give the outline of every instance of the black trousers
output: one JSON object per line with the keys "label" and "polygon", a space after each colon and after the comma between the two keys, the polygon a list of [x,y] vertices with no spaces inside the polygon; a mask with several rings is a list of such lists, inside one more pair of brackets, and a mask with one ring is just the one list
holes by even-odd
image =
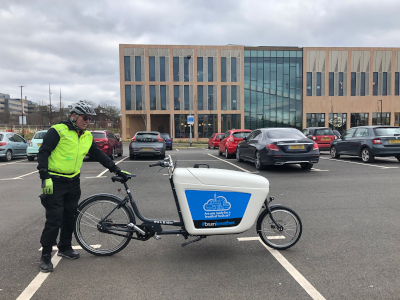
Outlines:
{"label": "black trousers", "polygon": [[[44,229],[41,236],[40,242],[43,248],[42,253],[43,254],[51,253],[53,245],[57,245],[60,252],[71,249],[71,243],[74,226],[74,217],[76,213],[78,204],[81,194],[79,174],[77,177],[71,180],[52,178],[53,182],[53,194],[41,200],[42,204],[46,210],[46,220]],[[60,229],[61,231],[58,246],[56,242]]]}

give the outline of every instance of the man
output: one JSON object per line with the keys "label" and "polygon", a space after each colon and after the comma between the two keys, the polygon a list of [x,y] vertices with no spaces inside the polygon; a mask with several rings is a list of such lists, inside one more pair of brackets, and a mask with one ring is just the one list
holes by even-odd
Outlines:
{"label": "man", "polygon": [[46,220],[44,229],[41,236],[40,242],[43,248],[40,263],[40,272],[53,272],[53,267],[51,260],[52,245],[56,245],[56,241],[60,228],[61,230],[58,246],[58,255],[70,259],[79,259],[79,254],[72,249],[71,243],[74,226],[74,218],[81,193],[80,184],[80,169],[87,152],[94,159],[113,172],[122,177],[127,181],[130,174],[119,169],[112,160],[98,148],[90,132],[85,130],[91,117],[96,114],[92,107],[81,101],[72,107],[70,119],[53,126],[49,129],[44,138],[38,154],[38,168],[42,184],[42,190],[41,201],[46,211]]}

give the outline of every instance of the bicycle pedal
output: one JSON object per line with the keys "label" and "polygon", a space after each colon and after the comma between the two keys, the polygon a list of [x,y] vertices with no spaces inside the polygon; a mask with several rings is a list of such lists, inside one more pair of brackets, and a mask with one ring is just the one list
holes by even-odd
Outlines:
{"label": "bicycle pedal", "polygon": [[154,235],[154,237],[156,240],[160,240],[162,238],[160,236],[156,235]]}

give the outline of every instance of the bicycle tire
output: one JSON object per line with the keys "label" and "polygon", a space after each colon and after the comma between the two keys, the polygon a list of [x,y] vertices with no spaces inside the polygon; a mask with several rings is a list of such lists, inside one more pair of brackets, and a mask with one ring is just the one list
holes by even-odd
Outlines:
{"label": "bicycle tire", "polygon": [[276,222],[284,228],[283,231],[279,231],[276,226],[271,219],[268,210],[263,211],[258,218],[257,223],[257,232],[264,243],[270,247],[274,249],[281,250],[287,249],[293,246],[297,243],[301,236],[302,232],[302,223],[298,215],[292,210],[286,207],[282,206],[276,206],[270,208]]}
{"label": "bicycle tire", "polygon": [[[74,234],[77,241],[84,250],[94,255],[101,256],[109,256],[117,253],[122,250],[127,246],[131,239],[133,232],[116,232],[120,234],[125,234],[124,237],[114,235],[100,231],[97,226],[97,222],[109,213],[119,204],[119,201],[113,198],[105,196],[100,196],[92,199],[79,206],[75,218],[75,225]],[[110,223],[127,224],[119,227],[126,229],[128,223],[135,223],[134,217],[124,205],[111,214],[108,218]],[[116,244],[113,246],[110,244]]]}

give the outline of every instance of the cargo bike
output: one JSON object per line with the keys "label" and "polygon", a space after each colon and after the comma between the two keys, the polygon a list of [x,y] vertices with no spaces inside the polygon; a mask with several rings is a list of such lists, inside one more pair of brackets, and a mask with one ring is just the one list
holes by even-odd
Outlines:
{"label": "cargo bike", "polygon": [[[192,168],[177,168],[173,161],[169,157],[148,166],[158,166],[168,169],[169,180],[175,201],[180,221],[149,219],[142,216],[133,198],[126,181],[121,177],[113,176],[111,181],[123,183],[127,194],[123,199],[111,194],[97,194],[89,197],[80,203],[75,218],[75,228],[74,232],[77,242],[89,253],[100,256],[110,256],[124,249],[132,239],[146,241],[153,237],[158,240],[163,235],[180,235],[187,239],[191,237],[195,238],[181,245],[184,246],[201,240],[209,236],[216,235],[239,234],[251,228],[257,219],[256,230],[262,241],[270,247],[280,250],[286,249],[295,245],[302,235],[302,224],[298,215],[291,209],[278,204],[270,205],[274,198],[268,197],[269,189],[269,181],[262,176],[236,171],[211,168],[207,165],[197,164]],[[179,227],[175,230],[164,230],[165,226]]]}

